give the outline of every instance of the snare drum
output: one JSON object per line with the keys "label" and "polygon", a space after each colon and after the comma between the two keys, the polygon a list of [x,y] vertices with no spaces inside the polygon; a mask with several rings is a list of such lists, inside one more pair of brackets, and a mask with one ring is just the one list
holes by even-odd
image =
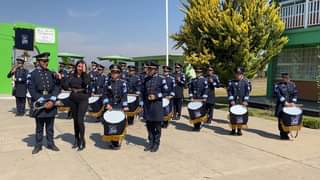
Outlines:
{"label": "snare drum", "polygon": [[58,111],[63,112],[68,112],[70,111],[69,102],[70,92],[61,92],[57,97],[57,98],[60,103],[58,106]]}
{"label": "snare drum", "polygon": [[103,112],[103,102],[101,97],[99,96],[93,96],[88,99],[88,113],[89,115],[94,117],[96,118],[101,117],[101,116]]}
{"label": "snare drum", "polygon": [[301,108],[297,107],[284,107],[281,116],[281,124],[283,127],[284,131],[289,132],[294,130],[298,130],[297,131],[301,129],[302,121],[303,112]]}
{"label": "snare drum", "polygon": [[27,100],[29,107],[32,107],[31,94],[30,95],[29,90],[26,95],[27,99]]}
{"label": "snare drum", "polygon": [[238,128],[242,128],[246,127],[248,120],[248,111],[246,106],[240,105],[233,105],[235,106],[231,106],[229,112],[230,110],[230,115],[229,115],[231,127],[233,129]]}
{"label": "snare drum", "polygon": [[125,117],[125,113],[122,111],[117,110],[113,110],[111,111],[106,111],[103,115],[103,119],[104,133],[103,140],[108,141],[121,141],[124,137],[127,124],[126,125]]}
{"label": "snare drum", "polygon": [[101,110],[103,103],[102,104],[102,99],[98,96],[93,96],[89,98],[88,101],[89,105],[88,110],[90,112],[99,112]]}
{"label": "snare drum", "polygon": [[166,98],[163,98],[162,100],[162,104],[164,115],[164,121],[167,121],[171,120],[172,115],[171,110],[172,112],[170,104],[170,100]]}
{"label": "snare drum", "polygon": [[206,120],[205,117],[206,119],[206,111],[205,106],[203,102],[191,102],[189,103],[188,104],[188,110],[191,122],[191,123],[195,123],[202,122]]}
{"label": "snare drum", "polygon": [[70,92],[61,92],[57,97],[57,98],[62,104],[62,106],[66,106],[68,103],[70,95]]}
{"label": "snare drum", "polygon": [[137,96],[133,95],[128,95],[127,97],[129,112],[135,112],[137,109],[139,105],[138,98]]}

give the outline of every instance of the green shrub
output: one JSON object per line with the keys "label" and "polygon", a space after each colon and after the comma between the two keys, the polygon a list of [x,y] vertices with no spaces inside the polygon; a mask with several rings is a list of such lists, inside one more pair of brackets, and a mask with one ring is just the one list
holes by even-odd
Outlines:
{"label": "green shrub", "polygon": [[315,129],[320,129],[320,118],[307,116],[304,116],[303,119],[303,126],[308,128]]}

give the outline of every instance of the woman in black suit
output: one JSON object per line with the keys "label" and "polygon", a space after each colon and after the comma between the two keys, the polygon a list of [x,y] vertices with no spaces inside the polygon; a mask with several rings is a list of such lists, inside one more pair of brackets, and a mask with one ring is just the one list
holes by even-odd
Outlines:
{"label": "woman in black suit", "polygon": [[78,151],[80,151],[84,149],[86,145],[84,136],[85,134],[84,117],[88,108],[88,101],[89,95],[87,90],[90,82],[90,78],[86,71],[86,65],[84,61],[82,60],[77,61],[77,62],[75,66],[74,72],[70,74],[70,76],[65,80],[64,84],[65,88],[71,90],[70,101],[70,105],[74,122],[75,141],[73,147],[71,148],[77,148],[78,146]]}

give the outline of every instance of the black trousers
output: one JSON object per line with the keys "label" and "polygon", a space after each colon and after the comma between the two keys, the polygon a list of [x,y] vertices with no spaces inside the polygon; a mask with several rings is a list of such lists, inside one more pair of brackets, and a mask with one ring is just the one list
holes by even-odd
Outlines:
{"label": "black trousers", "polygon": [[208,120],[213,120],[213,116],[214,104],[210,104],[208,103],[206,104],[206,108],[208,115]]}
{"label": "black trousers", "polygon": [[173,111],[175,116],[181,116],[181,111],[183,102],[183,98],[173,98]]}
{"label": "black trousers", "polygon": [[280,136],[288,136],[289,133],[284,131],[282,127],[280,121],[281,123],[281,120],[279,116],[278,118],[278,128],[280,132]]}
{"label": "black trousers", "polygon": [[87,99],[81,100],[72,100],[71,99],[70,104],[72,115],[74,122],[74,131],[75,137],[78,141],[81,137],[81,139],[84,139],[85,131],[84,118],[88,108],[88,101]]}
{"label": "black trousers", "polygon": [[43,137],[43,133],[44,127],[45,125],[46,131],[47,145],[49,146],[54,145],[53,137],[54,135],[54,117],[49,117],[51,118],[36,118],[36,146],[42,146]]}
{"label": "black trousers", "polygon": [[20,114],[24,114],[25,112],[26,101],[26,97],[16,97],[16,105],[17,113]]}
{"label": "black trousers", "polygon": [[148,133],[148,137],[149,143],[156,144],[156,145],[160,145],[161,131],[161,126],[162,122],[160,121],[146,121],[146,125]]}

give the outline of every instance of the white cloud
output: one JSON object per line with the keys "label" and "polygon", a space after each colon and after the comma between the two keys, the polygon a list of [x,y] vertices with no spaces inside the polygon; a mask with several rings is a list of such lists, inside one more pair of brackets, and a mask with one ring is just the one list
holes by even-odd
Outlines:
{"label": "white cloud", "polygon": [[96,17],[100,15],[103,11],[102,9],[93,11],[92,12],[78,11],[77,11],[73,9],[69,8],[68,10],[67,8],[67,12],[68,16],[76,18],[83,17]]}

